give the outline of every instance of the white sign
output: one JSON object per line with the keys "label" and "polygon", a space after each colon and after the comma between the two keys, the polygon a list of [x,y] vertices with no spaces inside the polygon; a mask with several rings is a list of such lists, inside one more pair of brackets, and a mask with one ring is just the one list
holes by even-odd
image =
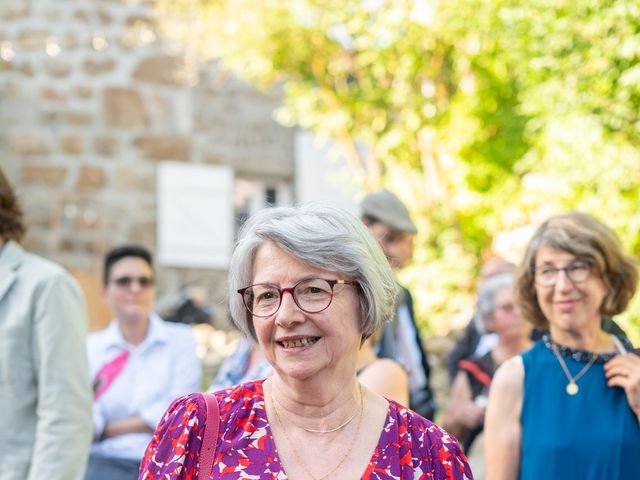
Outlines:
{"label": "white sign", "polygon": [[309,132],[297,130],[295,138],[296,199],[298,204],[317,201],[329,203],[347,210],[359,216],[358,200],[362,195],[359,185],[355,182],[344,157],[338,155],[336,145],[330,141],[322,143]]}
{"label": "white sign", "polygon": [[160,265],[179,267],[227,269],[233,244],[234,230],[233,191],[234,185],[233,170],[226,166],[213,166],[172,162],[164,162],[159,165],[157,180],[158,210],[158,242],[157,255]]}

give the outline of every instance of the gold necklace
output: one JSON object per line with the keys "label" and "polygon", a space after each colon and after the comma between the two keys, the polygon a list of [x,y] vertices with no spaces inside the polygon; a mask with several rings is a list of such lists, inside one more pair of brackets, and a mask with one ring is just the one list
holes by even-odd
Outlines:
{"label": "gold necklace", "polygon": [[[280,417],[272,391],[270,394],[272,404],[276,419],[281,428],[286,440],[300,465],[308,476],[313,480],[323,480],[329,477],[340,468],[349,456],[355,444],[355,441],[359,435],[364,411],[364,397],[362,384],[359,384],[360,396],[360,406],[359,413],[360,413],[356,430],[351,440],[348,448],[345,454],[335,467],[329,472],[318,478],[314,476],[298,452],[288,434]],[[350,422],[353,417],[351,417],[345,424],[332,431],[337,431],[345,425]]]}
{"label": "gold necklace", "polygon": [[302,429],[308,432],[313,433],[326,434],[335,432],[343,428],[351,422],[360,412],[360,410],[358,410],[342,424],[334,428],[326,430],[306,428],[307,427],[302,427]]}
{"label": "gold necklace", "polygon": [[[308,428],[297,424],[294,424],[298,427],[306,431],[311,433],[326,434],[335,432],[343,428],[347,425],[360,413],[361,409],[358,409],[353,415],[349,417],[346,421],[334,428],[325,430]],[[274,403],[278,403],[277,402],[271,394],[271,398]]]}
{"label": "gold necklace", "polygon": [[558,360],[563,371],[567,378],[569,382],[566,387],[567,394],[572,396],[577,394],[579,392],[579,388],[577,382],[589,369],[595,361],[597,355],[593,353],[590,360],[580,371],[577,375],[573,376],[570,373],[566,364],[564,360],[558,351],[555,343],[551,342],[551,348],[554,354]]}

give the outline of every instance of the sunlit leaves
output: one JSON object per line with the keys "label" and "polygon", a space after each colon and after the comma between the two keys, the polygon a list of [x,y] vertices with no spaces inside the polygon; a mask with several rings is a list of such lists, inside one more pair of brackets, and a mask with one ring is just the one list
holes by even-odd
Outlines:
{"label": "sunlit leaves", "polygon": [[[471,299],[478,258],[493,251],[515,259],[532,226],[550,215],[572,209],[581,209],[601,217],[620,234],[627,249],[640,256],[640,3],[635,0],[392,0],[155,0],[159,9],[182,13],[183,23],[174,15],[165,26],[198,49],[204,58],[220,58],[223,66],[259,88],[282,87],[283,104],[275,116],[286,125],[298,125],[336,140],[360,171],[359,181],[369,189],[382,183],[400,194],[411,208],[419,227],[415,264],[402,275],[414,287],[421,319],[433,329],[443,330]],[[639,300],[627,316],[640,325]],[[359,142],[368,146],[367,158],[361,158],[355,145]],[[638,341],[640,329],[628,332]]]}

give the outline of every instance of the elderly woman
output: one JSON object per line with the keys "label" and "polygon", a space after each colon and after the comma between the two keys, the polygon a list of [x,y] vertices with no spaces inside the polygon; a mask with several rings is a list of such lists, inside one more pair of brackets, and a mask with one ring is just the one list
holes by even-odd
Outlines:
{"label": "elderly woman", "polygon": [[[393,316],[396,288],[392,271],[377,243],[358,219],[339,208],[311,206],[267,209],[251,217],[242,229],[229,268],[230,313],[240,328],[257,341],[275,371],[269,379],[253,381],[215,393],[221,412],[213,471],[207,478],[322,479],[404,479],[408,478],[469,479],[472,475],[455,439],[440,428],[397,403],[378,396],[360,384],[356,376],[358,352],[362,343]],[[206,420],[206,409],[200,394],[179,398],[169,409],[148,448],[141,469],[140,479],[192,479],[197,475],[199,453]]]}
{"label": "elderly woman", "polygon": [[512,273],[503,273],[485,280],[478,288],[477,310],[487,330],[497,334],[498,343],[492,350],[481,356],[464,359],[459,362],[459,371],[452,386],[449,403],[442,423],[445,428],[462,442],[467,453],[478,434],[482,431],[490,384],[497,367],[507,360],[517,355],[530,345],[529,337],[531,329],[524,321],[514,305],[513,298],[514,277]]}
{"label": "elderly woman", "polygon": [[633,348],[626,340],[608,334],[601,329],[601,317],[623,312],[636,289],[637,272],[632,262],[622,254],[616,235],[603,224],[588,215],[574,212],[551,218],[540,226],[530,242],[518,273],[516,298],[524,316],[538,328],[550,332],[527,352],[504,363],[494,376],[485,423],[485,442],[487,477],[491,480],[556,478],[605,479],[610,480],[640,478],[640,357],[628,352]]}

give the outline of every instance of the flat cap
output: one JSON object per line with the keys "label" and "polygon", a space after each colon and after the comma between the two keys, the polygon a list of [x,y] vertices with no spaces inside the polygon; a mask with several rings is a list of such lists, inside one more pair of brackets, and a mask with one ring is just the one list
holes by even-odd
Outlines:
{"label": "flat cap", "polygon": [[367,194],[363,199],[361,203],[362,216],[367,216],[372,217],[380,221],[392,229],[403,232],[417,233],[417,229],[410,216],[409,212],[406,207],[398,197],[388,190],[384,189]]}

